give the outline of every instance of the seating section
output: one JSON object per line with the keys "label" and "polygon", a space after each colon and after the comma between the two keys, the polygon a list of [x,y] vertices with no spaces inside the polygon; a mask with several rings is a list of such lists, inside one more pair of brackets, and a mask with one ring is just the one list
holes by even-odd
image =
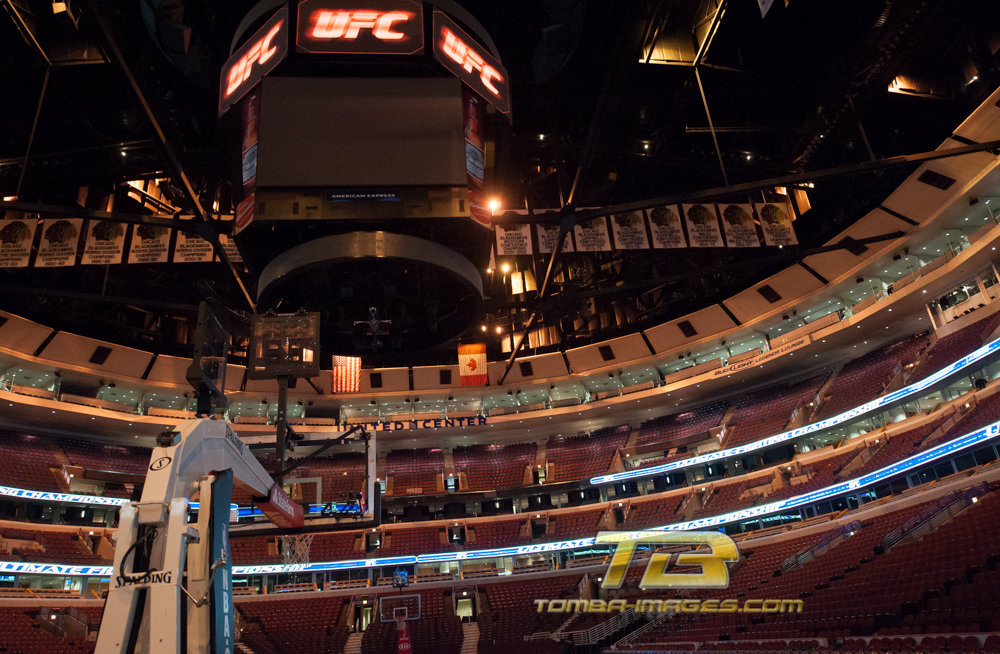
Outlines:
{"label": "seating section", "polygon": [[589,435],[566,438],[558,437],[550,438],[546,446],[546,461],[555,465],[552,481],[576,481],[607,472],[613,457],[619,448],[627,442],[631,429],[628,425],[596,430]]}
{"label": "seating section", "polygon": [[459,446],[454,449],[453,454],[456,472],[465,472],[470,491],[485,491],[517,487],[523,485],[525,467],[535,464],[537,445],[533,443],[522,443],[508,446],[488,445]]}
{"label": "seating section", "polygon": [[[445,603],[453,603],[450,592],[438,589],[415,592],[404,591],[403,596],[404,602],[390,596],[383,596],[380,600],[380,614],[391,615],[391,607],[398,605],[413,606],[414,601],[405,595],[419,595],[421,618],[405,622],[409,632],[411,646],[410,651],[416,654],[458,654],[462,647],[463,633],[461,619],[456,616],[450,606],[446,609]],[[384,622],[377,616],[364,633],[361,650],[363,654],[380,654],[397,651],[397,628],[394,622]],[[444,592],[449,592],[448,596],[444,597]]]}
{"label": "seating section", "polygon": [[275,543],[274,537],[255,536],[257,537],[244,537],[231,539],[230,542],[234,565],[244,565],[262,563],[281,563],[284,558],[276,553],[276,548],[269,548],[269,543]]}
{"label": "seating section", "polygon": [[991,424],[1000,420],[1000,393],[996,393],[982,399],[965,414],[953,427],[940,437],[928,442],[926,446],[931,447],[971,432]]}
{"label": "seating section", "polygon": [[[798,566],[784,569],[783,562],[823,540],[829,532],[752,548],[741,548],[747,563],[734,570],[728,589],[691,592],[692,597],[719,599],[735,597],[741,600],[781,598],[804,600],[803,612],[766,615],[695,615],[664,623],[642,638],[665,650],[669,643],[753,639],[839,638],[892,633],[923,633],[915,630],[899,630],[907,621],[912,622],[933,597],[943,599],[950,584],[968,586],[973,597],[992,587],[993,577],[969,572],[969,565],[978,562],[985,571],[996,532],[998,503],[992,495],[918,541],[901,540],[895,547],[886,547],[885,536],[933,504],[929,502],[863,520],[858,528]],[[986,534],[975,525],[991,524]],[[977,623],[972,631],[979,631],[983,624]],[[634,586],[631,595],[641,595]]]}
{"label": "seating section", "polygon": [[441,529],[437,527],[420,528],[387,530],[382,540],[382,544],[379,550],[380,555],[402,555],[432,553],[447,550],[448,546],[442,543],[440,537]]}
{"label": "seating section", "polygon": [[0,637],[0,652],[12,654],[76,654],[82,652],[93,652],[96,647],[96,641],[63,639],[41,628],[38,618],[41,609],[28,607],[0,607],[0,621],[4,625]]}
{"label": "seating section", "polygon": [[939,370],[981,347],[989,336],[1000,326],[1000,311],[939,339],[931,347],[927,358],[907,383],[913,383],[930,376]]}
{"label": "seating section", "polygon": [[[920,451],[920,445],[927,437],[940,427],[945,419],[940,419],[928,423],[922,426],[887,437],[872,445],[874,454],[865,464],[852,472],[852,477],[862,476],[913,455]],[[954,427],[946,433],[946,438],[960,435],[965,432],[959,431]]]}
{"label": "seating section", "polygon": [[469,542],[467,537],[464,549],[490,549],[523,545],[530,543],[530,537],[520,535],[526,521],[522,519],[509,519],[474,523],[474,529],[476,538],[475,542]]}
{"label": "seating section", "polygon": [[812,419],[816,421],[831,417],[878,397],[896,372],[897,366],[903,367],[916,361],[922,349],[927,346],[928,340],[926,333],[922,333],[892,344],[876,349],[850,361],[837,373],[824,393],[826,399]]}
{"label": "seating section", "polygon": [[431,449],[395,450],[390,451],[386,458],[386,475],[393,480],[393,495],[414,494],[409,491],[413,490],[418,494],[434,494],[437,490],[437,475],[442,473],[444,469],[444,457],[441,449]]}
{"label": "seating section", "polygon": [[727,448],[752,442],[771,435],[782,432],[791,419],[795,409],[801,405],[813,400],[825,380],[825,376],[818,376],[787,386],[777,385],[747,394],[739,399],[727,425],[727,433],[723,446]]}
{"label": "seating section", "polygon": [[640,529],[664,525],[681,520],[680,508],[688,494],[677,494],[670,497],[633,503],[630,507],[624,523],[620,525],[619,529]]}
{"label": "seating section", "polygon": [[[304,479],[318,477],[322,479],[322,501],[327,502],[345,498],[348,493],[364,490],[365,458],[364,453],[343,453],[333,456],[315,458],[293,470],[290,477],[286,477],[286,483],[295,478]],[[302,500],[314,504],[319,501],[316,497],[316,483],[301,483]],[[293,463],[294,458],[285,464]]]}
{"label": "seating section", "polygon": [[304,654],[324,654],[335,651],[341,651],[348,635],[347,626],[336,626],[345,601],[344,597],[327,597],[311,595],[303,598],[266,600],[262,601],[236,601],[237,609],[243,614],[245,623],[244,640],[256,654],[278,654],[286,652],[294,652]]}
{"label": "seating section", "polygon": [[35,436],[20,434],[0,429],[0,484],[11,487],[45,491],[60,491],[61,489],[49,468],[59,468],[60,465],[45,441]]}
{"label": "seating section", "polygon": [[58,441],[59,447],[73,465],[93,470],[112,471],[138,475],[145,475],[150,462],[151,448],[104,444],[91,441],[63,438]]}
{"label": "seating section", "polygon": [[594,535],[599,529],[600,521],[603,517],[606,510],[602,507],[601,509],[563,514],[550,518],[548,529],[544,536],[544,540],[567,540],[575,538]]}
{"label": "seating section", "polygon": [[652,443],[668,442],[675,439],[702,432],[719,425],[728,406],[727,402],[718,402],[683,413],[657,417],[643,422],[638,431],[636,444],[641,445]]}
{"label": "seating section", "polygon": [[562,575],[522,581],[508,582],[487,585],[480,588],[480,594],[488,597],[478,620],[480,632],[478,654],[508,654],[512,652],[531,652],[535,654],[557,654],[562,651],[560,645],[554,641],[539,640],[525,643],[522,637],[536,632],[555,631],[567,617],[557,613],[538,613],[533,600],[541,598],[562,599],[579,597],[577,589],[580,579],[580,575]]}

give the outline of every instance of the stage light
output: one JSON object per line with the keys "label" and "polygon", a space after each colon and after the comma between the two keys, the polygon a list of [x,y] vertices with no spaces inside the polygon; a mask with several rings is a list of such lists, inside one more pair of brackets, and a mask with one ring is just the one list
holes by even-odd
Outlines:
{"label": "stage light", "polygon": [[509,272],[510,268],[509,264],[505,264],[502,264],[501,269],[504,273]]}
{"label": "stage light", "polygon": [[502,330],[500,326],[496,327],[496,333],[499,334],[500,334]]}
{"label": "stage light", "polygon": [[500,201],[495,198],[488,200],[488,206],[491,211],[495,213],[500,207]]}

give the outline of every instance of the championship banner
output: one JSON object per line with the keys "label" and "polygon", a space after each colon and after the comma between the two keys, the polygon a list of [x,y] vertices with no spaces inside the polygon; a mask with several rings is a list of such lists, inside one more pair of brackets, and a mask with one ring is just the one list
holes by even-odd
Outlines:
{"label": "championship banner", "polygon": [[760,242],[754,222],[751,204],[725,204],[720,206],[727,247],[737,248],[760,247]]}
{"label": "championship banner", "polygon": [[707,248],[724,247],[722,236],[719,228],[717,212],[714,204],[696,204],[692,205],[684,204],[682,208],[690,241],[690,246],[694,248]]}
{"label": "championship banner", "polygon": [[754,202],[754,207],[758,213],[766,245],[775,246],[796,245],[798,243],[792,223],[793,214],[790,205],[786,203],[760,203]]}
{"label": "championship banner", "polygon": [[129,264],[166,263],[169,258],[169,249],[171,230],[165,227],[157,225],[133,225],[128,261]]}
{"label": "championship banner", "polygon": [[458,354],[461,386],[478,386],[487,385],[488,381],[486,354],[486,344],[478,344],[458,345]]}
{"label": "championship banner", "polygon": [[45,219],[42,228],[42,235],[35,263],[35,268],[61,267],[75,265],[77,247],[84,223],[84,219]]}
{"label": "championship banner", "polygon": [[497,251],[497,256],[525,255],[529,255],[533,254],[530,228],[530,224],[515,224],[513,225],[496,225],[495,229],[496,233]]}
{"label": "championship banner", "polygon": [[611,251],[612,249],[606,221],[604,217],[600,217],[585,222],[574,225],[574,236],[576,243],[578,252],[588,252]]}
{"label": "championship banner", "polygon": [[214,258],[214,250],[210,243],[194,233],[178,231],[172,259],[174,263],[185,263],[212,262]]}
{"label": "championship banner", "polygon": [[28,266],[34,238],[38,225],[37,215],[31,213],[28,217],[0,220],[0,268],[19,268]]}
{"label": "championship banner", "polygon": [[668,205],[654,208],[648,211],[649,224],[655,249],[669,249],[686,248],[687,246],[676,205]]}
{"label": "championship banner", "polygon": [[229,258],[232,263],[243,263],[242,257],[233,239],[225,234],[220,234],[219,237],[221,246],[223,250]]}
{"label": "championship banner", "polygon": [[614,214],[611,220],[612,230],[616,250],[636,250],[649,249],[649,243],[646,233],[645,221],[641,211]]}
{"label": "championship banner", "polygon": [[[554,251],[560,230],[559,225],[535,224],[538,239],[539,249],[539,253],[548,254]],[[567,232],[564,237],[561,252],[566,253],[571,253],[575,251],[571,233]]]}
{"label": "championship banner", "polygon": [[108,265],[121,263],[126,231],[125,226],[117,222],[105,220],[101,221],[89,221],[85,249],[81,261],[81,265]]}

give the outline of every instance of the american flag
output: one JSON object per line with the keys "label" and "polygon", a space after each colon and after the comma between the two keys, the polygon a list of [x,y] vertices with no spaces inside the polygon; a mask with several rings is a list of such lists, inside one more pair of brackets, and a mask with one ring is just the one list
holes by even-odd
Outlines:
{"label": "american flag", "polygon": [[360,381],[361,359],[357,357],[346,357],[333,355],[332,382],[331,393],[357,393],[360,389]]}

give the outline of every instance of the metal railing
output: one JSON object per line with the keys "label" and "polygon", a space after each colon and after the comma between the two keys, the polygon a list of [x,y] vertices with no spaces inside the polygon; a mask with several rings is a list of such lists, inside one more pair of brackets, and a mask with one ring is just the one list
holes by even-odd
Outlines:
{"label": "metal railing", "polygon": [[910,537],[919,538],[952,519],[959,512],[973,503],[973,499],[983,495],[988,491],[988,484],[984,481],[963,491],[957,491],[938,500],[893,531],[886,535],[883,541],[883,547],[887,550],[904,539]]}
{"label": "metal railing", "polygon": [[804,564],[813,559],[820,553],[832,545],[834,542],[848,534],[860,529],[860,521],[856,520],[832,531],[815,544],[806,547],[786,559],[782,564],[782,570],[786,571]]}

